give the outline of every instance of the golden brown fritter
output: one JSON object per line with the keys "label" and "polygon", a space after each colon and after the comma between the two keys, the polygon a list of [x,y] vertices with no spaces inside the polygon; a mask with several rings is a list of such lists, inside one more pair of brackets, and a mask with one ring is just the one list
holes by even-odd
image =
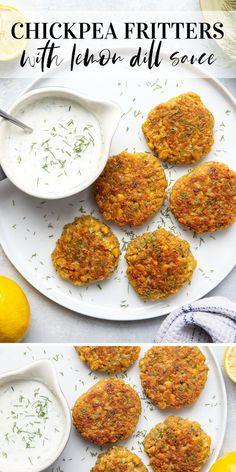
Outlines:
{"label": "golden brown fritter", "polygon": [[146,233],[134,239],[129,243],[125,257],[128,265],[127,273],[130,283],[141,298],[145,300],[155,300],[168,297],[168,296],[176,293],[191,280],[192,274],[196,266],[196,262],[190,250],[189,243],[179,237],[164,229],[158,229],[153,232]]}
{"label": "golden brown fritter", "polygon": [[211,439],[202,429],[199,423],[178,417],[170,416],[164,422],[156,425],[147,435],[144,442],[145,451],[149,456],[150,460],[150,464],[155,472],[200,472],[203,466],[209,457],[210,453]]}
{"label": "golden brown fritter", "polygon": [[138,456],[126,448],[122,446],[115,446],[105,451],[99,455],[95,465],[91,470],[91,472],[148,472],[146,467]]}
{"label": "golden brown fritter", "polygon": [[158,105],[149,112],[146,122],[143,123],[142,129],[150,149],[161,159],[173,164],[180,164],[180,165],[193,163],[198,161],[211,150],[214,140],[213,130],[214,126],[214,117],[204,105],[198,95],[192,92],[187,92]]}
{"label": "golden brown fritter", "polygon": [[104,280],[111,276],[118,266],[120,252],[118,240],[109,227],[98,220],[90,216],[83,216],[75,219],[73,223],[70,223],[64,226],[62,234],[52,254],[52,262],[58,274],[63,278],[71,282],[75,285],[84,285],[95,282]]}
{"label": "golden brown fritter", "polygon": [[182,224],[188,228],[198,233],[211,232],[224,229],[236,221],[236,172],[229,169],[227,165],[219,162],[206,162],[196,167],[190,172],[177,180],[172,189],[170,195],[170,207],[176,219]]}
{"label": "golden brown fritter", "polygon": [[141,403],[138,395],[134,389],[128,384],[119,379],[113,378],[109,378],[98,382],[78,399],[75,404],[72,411],[73,423],[76,428],[84,438],[96,444],[101,445],[112,443],[129,438],[135,430],[141,411]]}
{"label": "golden brown fritter", "polygon": [[154,346],[146,352],[144,356],[140,361],[140,374],[142,386],[146,395],[161,409],[170,408],[177,408],[194,403],[200,394],[206,383],[208,374],[208,368],[205,363],[205,357],[197,347],[179,346]]}
{"label": "golden brown fritter", "polygon": [[121,152],[121,153],[109,159],[103,172],[97,180],[95,184],[95,193],[97,204],[102,215],[107,221],[113,221],[121,226],[128,224],[136,226],[141,225],[158,211],[163,204],[165,197],[165,191],[167,184],[164,172],[160,163],[154,156],[146,153],[135,153]]}
{"label": "golden brown fritter", "polygon": [[86,362],[89,366],[91,370],[99,371],[109,373],[109,374],[114,373],[122,372],[128,369],[137,359],[139,355],[140,351],[140,347],[132,346],[76,346],[75,348],[82,362]]}

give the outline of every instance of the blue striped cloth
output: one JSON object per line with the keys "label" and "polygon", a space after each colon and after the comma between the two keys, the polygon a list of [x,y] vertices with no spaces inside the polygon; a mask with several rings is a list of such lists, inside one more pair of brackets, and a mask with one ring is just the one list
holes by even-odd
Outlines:
{"label": "blue striped cloth", "polygon": [[207,343],[211,342],[216,343],[236,343],[236,304],[223,297],[212,297],[199,300],[193,303],[187,304],[183,306],[179,309],[169,314],[160,327],[155,340],[158,343]]}

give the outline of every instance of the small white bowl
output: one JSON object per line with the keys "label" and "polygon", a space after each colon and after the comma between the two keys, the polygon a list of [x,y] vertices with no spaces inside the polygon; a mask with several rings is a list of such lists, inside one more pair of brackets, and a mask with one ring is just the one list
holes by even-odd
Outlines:
{"label": "small white bowl", "polygon": [[41,472],[52,465],[57,459],[63,451],[68,441],[70,435],[72,423],[71,416],[71,412],[66,400],[61,390],[58,380],[56,371],[51,361],[44,359],[42,360],[36,361],[26,366],[15,371],[10,371],[0,375],[0,386],[18,380],[36,380],[47,386],[57,399],[65,416],[65,423],[62,437],[59,445],[57,449],[53,449],[53,443],[52,447],[50,460],[42,460],[41,464],[36,466],[32,465],[28,467],[27,466],[21,467],[16,463],[15,468],[12,463],[10,467],[8,461],[0,461],[0,472]]}
{"label": "small white bowl", "polygon": [[[101,141],[100,152],[91,166],[90,173],[86,179],[76,185],[72,185],[68,177],[66,184],[61,185],[59,190],[55,191],[49,177],[49,184],[43,191],[37,188],[37,185],[33,186],[28,184],[29,179],[23,179],[22,172],[17,172],[17,169],[10,164],[6,143],[6,136],[15,125],[11,124],[3,119],[0,122],[0,140],[1,144],[0,155],[0,163],[4,172],[16,187],[28,194],[43,199],[58,199],[67,197],[78,193],[90,186],[98,177],[104,168],[108,159],[111,142],[113,136],[121,117],[121,109],[117,104],[111,101],[101,100],[95,99],[71,89],[60,87],[49,87],[43,88],[35,89],[19,97],[8,111],[11,115],[16,116],[17,112],[39,100],[47,97],[66,99],[77,103],[83,108],[96,117],[100,128]],[[22,141],[24,138],[24,132],[22,129]],[[24,123],[30,126],[32,123]],[[35,165],[32,158],[32,166]]]}

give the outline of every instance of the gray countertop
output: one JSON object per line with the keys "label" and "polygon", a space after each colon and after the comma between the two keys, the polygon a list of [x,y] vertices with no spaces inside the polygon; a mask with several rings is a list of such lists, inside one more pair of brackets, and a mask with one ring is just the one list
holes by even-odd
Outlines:
{"label": "gray countertop", "polygon": [[[152,342],[163,318],[131,322],[112,322],[99,320],[80,315],[59,306],[46,298],[29,285],[10,263],[0,247],[0,261],[1,273],[17,281],[22,287],[26,293],[31,306],[31,327],[25,341],[30,342],[119,342]],[[191,10],[198,9],[198,0],[178,1],[178,8],[176,2],[171,0],[167,2],[162,0],[156,1],[130,0],[129,9],[161,10],[166,9]],[[60,9],[99,9],[103,10],[127,8],[126,2],[122,1],[118,4],[112,0],[97,0],[95,4],[94,0],[60,0]],[[0,80],[0,101],[2,109],[7,107],[27,84],[27,80]],[[236,302],[236,267],[222,283],[212,291],[209,295],[223,295]],[[33,9],[54,9],[58,7],[58,2],[51,0],[35,0]],[[223,83],[233,95],[236,96],[236,79],[223,79]],[[19,0],[14,3],[23,7],[24,2]]]}

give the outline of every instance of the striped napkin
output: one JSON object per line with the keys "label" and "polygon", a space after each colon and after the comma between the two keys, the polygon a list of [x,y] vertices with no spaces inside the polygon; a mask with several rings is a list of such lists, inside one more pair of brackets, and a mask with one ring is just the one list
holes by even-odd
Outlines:
{"label": "striped napkin", "polygon": [[211,297],[203,299],[197,301],[183,306],[179,309],[170,313],[163,322],[160,327],[155,340],[158,343],[207,343],[211,342],[216,343],[236,343],[236,304],[224,297]]}

